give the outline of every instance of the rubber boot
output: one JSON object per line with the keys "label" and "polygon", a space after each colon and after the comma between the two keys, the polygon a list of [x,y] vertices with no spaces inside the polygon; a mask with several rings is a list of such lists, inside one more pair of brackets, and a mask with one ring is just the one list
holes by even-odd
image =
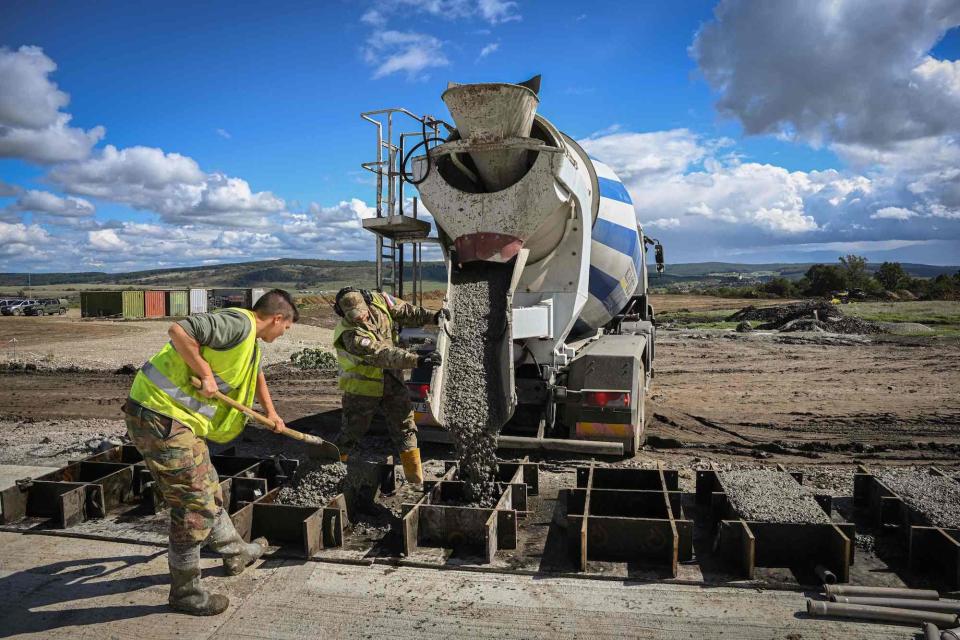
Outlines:
{"label": "rubber boot", "polygon": [[231,576],[239,575],[249,565],[261,557],[268,545],[268,541],[261,537],[254,540],[250,543],[246,543],[236,530],[226,510],[221,510],[208,539],[209,547],[223,556],[223,565],[226,573]]}
{"label": "rubber boot", "polygon": [[413,484],[422,485],[423,481],[423,474],[419,448],[414,448],[401,452],[400,456],[405,476],[407,481]]}
{"label": "rubber boot", "polygon": [[212,594],[201,587],[200,551],[200,543],[183,546],[171,544],[168,553],[168,561],[171,580],[171,586],[168,602],[174,610],[192,615],[201,616],[219,615],[229,607],[229,598],[220,594]]}

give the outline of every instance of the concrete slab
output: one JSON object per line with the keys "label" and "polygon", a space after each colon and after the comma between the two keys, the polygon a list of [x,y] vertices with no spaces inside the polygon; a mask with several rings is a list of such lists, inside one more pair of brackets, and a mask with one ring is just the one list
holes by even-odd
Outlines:
{"label": "concrete slab", "polygon": [[198,618],[175,614],[166,608],[167,585],[165,552],[155,547],[46,536],[0,533],[0,638],[159,638],[206,639],[267,638],[271,639],[415,637],[419,640],[434,638],[666,638],[727,637],[748,639],[797,638],[900,639],[913,636],[913,627],[811,619],[804,614],[804,594],[796,592],[548,578],[406,567],[359,566],[297,561],[265,561],[237,578],[226,578],[216,558],[204,558],[204,580],[211,589],[230,595],[232,607],[220,617]]}
{"label": "concrete slab", "polygon": [[[2,464],[0,467],[0,490],[13,486],[16,481],[28,477],[34,478],[57,469],[55,466],[36,466],[22,465]],[[0,505],[0,513],[2,513],[2,505]]]}

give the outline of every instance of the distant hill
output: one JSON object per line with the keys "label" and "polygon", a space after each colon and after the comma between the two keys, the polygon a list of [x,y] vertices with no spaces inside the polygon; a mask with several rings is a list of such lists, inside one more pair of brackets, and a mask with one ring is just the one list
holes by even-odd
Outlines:
{"label": "distant hill", "polygon": [[[65,285],[95,285],[159,287],[241,287],[282,286],[299,289],[331,289],[350,283],[369,286],[374,280],[375,264],[371,261],[351,261],[296,259],[275,260],[161,269],[119,273],[89,272],[29,274],[29,281],[32,286]],[[747,280],[765,280],[775,277],[800,278],[813,263],[744,264],[716,262],[668,264],[659,278],[652,264],[650,270],[652,284],[656,287],[678,282],[712,279],[724,281]],[[948,267],[903,263],[903,268],[914,277],[930,278],[942,274],[954,274],[960,269],[957,265]],[[447,281],[443,262],[423,263],[423,278],[425,282],[441,283]],[[25,287],[28,282],[28,273],[0,273],[0,286]],[[875,271],[879,263],[868,263],[868,268]],[[404,270],[408,279],[411,275],[409,267]]]}

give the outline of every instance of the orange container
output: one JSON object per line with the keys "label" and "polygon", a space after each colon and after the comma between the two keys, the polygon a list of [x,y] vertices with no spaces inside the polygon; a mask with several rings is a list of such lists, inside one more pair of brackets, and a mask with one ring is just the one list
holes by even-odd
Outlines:
{"label": "orange container", "polygon": [[145,291],[145,316],[149,318],[156,317],[162,317],[166,315],[166,291]]}

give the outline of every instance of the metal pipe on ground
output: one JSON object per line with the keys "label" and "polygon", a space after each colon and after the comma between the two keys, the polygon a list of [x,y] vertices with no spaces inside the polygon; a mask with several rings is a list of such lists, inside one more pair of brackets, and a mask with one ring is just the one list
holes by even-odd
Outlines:
{"label": "metal pipe on ground", "polygon": [[925,640],[941,640],[941,635],[939,630],[937,626],[929,622],[925,622],[927,623],[923,623],[923,631]]}
{"label": "metal pipe on ground", "polygon": [[836,584],[838,585],[825,585],[826,596],[852,596],[906,598],[924,600],[939,600],[939,593],[934,590],[887,587],[876,587]]}
{"label": "metal pipe on ground", "polygon": [[817,565],[814,571],[824,585],[832,585],[837,582],[837,578],[834,573],[822,565]]}
{"label": "metal pipe on ground", "polygon": [[816,617],[835,617],[919,624],[930,622],[942,628],[947,628],[960,624],[957,615],[953,614],[906,609],[819,601],[807,599],[807,611],[809,615]]}
{"label": "metal pipe on ground", "polygon": [[838,596],[833,600],[838,603],[853,604],[910,609],[960,614],[960,602],[948,600],[921,600],[905,598],[893,598],[846,596]]}

